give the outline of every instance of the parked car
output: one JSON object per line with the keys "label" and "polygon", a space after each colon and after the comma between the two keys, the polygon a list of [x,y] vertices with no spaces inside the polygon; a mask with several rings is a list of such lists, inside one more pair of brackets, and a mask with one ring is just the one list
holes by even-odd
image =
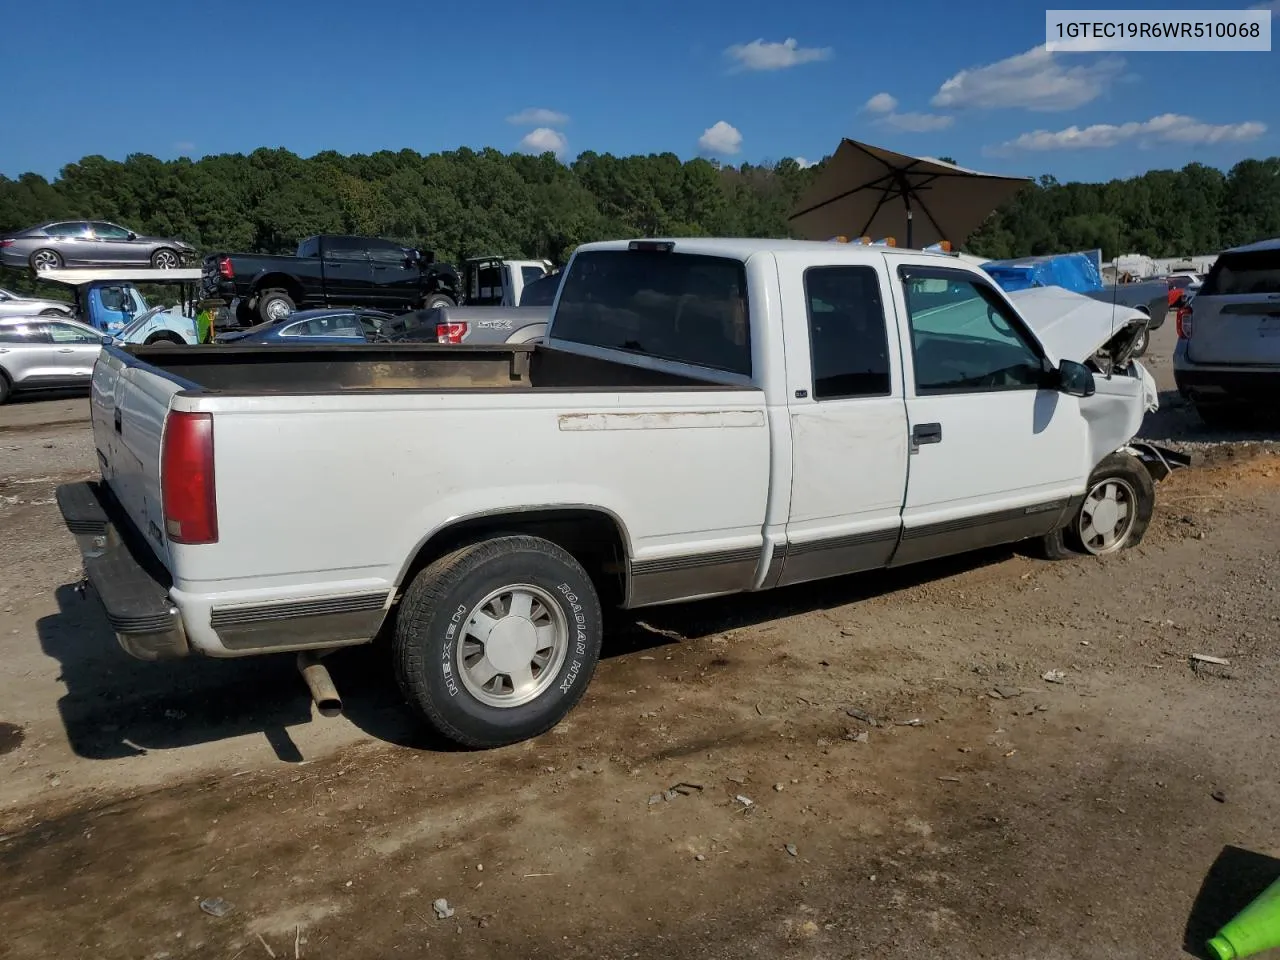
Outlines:
{"label": "parked car", "polygon": [[94,365],[102,348],[103,335],[92,328],[68,318],[35,317],[31,318],[0,318],[0,405],[18,392],[74,387],[89,388]]}
{"label": "parked car", "polygon": [[563,273],[558,271],[546,275],[526,285],[519,300],[519,306],[524,307],[532,306],[549,307],[554,303],[555,296],[559,288]]}
{"label": "parked car", "polygon": [[348,309],[329,308],[296,312],[280,322],[262,323],[244,330],[235,330],[217,334],[214,339],[217,343],[235,343],[246,346],[254,344],[343,343],[370,341],[377,339],[381,328],[394,319],[387,313],[359,308]]}
{"label": "parked car", "polygon": [[[1110,309],[1075,296],[1066,321],[1040,294],[1032,322],[981,271],[944,255],[831,243],[724,238],[589,243],[573,254],[544,343],[446,349],[433,345],[322,345],[214,351],[105,347],[95,372],[91,419],[103,479],[58,488],[59,506],[83,553],[86,574],[125,650],[142,659],[300,652],[299,665],[317,700],[336,697],[316,651],[369,642],[387,627],[400,687],[426,723],[460,744],[485,748],[533,737],[555,725],[581,697],[600,655],[603,603],[635,608],[897,566],[1000,543],[1032,539],[1050,556],[1111,553],[1139,543],[1154,511],[1154,479],[1165,475],[1133,437],[1155,400],[1151,376],[1128,355],[1143,322],[1112,326]],[[259,484],[264,475],[289,497],[223,497],[220,492]],[[351,496],[390,485],[411,497]]]}
{"label": "parked car", "polygon": [[1243,424],[1259,412],[1274,414],[1280,403],[1280,239],[1272,239],[1227,250],[1220,255],[1201,286],[1179,313],[1179,336],[1174,355],[1175,382],[1181,395],[1190,400],[1205,423],[1215,427]]}
{"label": "parked car", "polygon": [[397,312],[461,302],[461,281],[451,264],[435,262],[434,253],[414,250],[388,240],[354,236],[319,235],[302,240],[294,257],[241,253],[214,253],[204,258],[204,295],[236,303],[241,325],[279,321],[296,310],[332,306],[359,306]]}
{"label": "parked car", "polygon": [[147,266],[159,269],[178,269],[184,260],[194,257],[196,251],[193,246],[179,239],[142,236],[125,227],[104,221],[73,220],[46,223],[0,236],[0,265],[37,271],[80,266]]}
{"label": "parked car", "polygon": [[14,316],[72,316],[75,305],[63,301],[29,297],[0,288],[0,318]]}

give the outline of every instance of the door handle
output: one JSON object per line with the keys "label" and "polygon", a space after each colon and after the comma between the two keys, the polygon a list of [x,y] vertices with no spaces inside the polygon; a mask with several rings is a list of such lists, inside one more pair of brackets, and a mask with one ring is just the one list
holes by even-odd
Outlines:
{"label": "door handle", "polygon": [[912,432],[912,443],[917,446],[932,443],[940,443],[942,439],[942,427],[940,423],[924,423],[914,425]]}
{"label": "door handle", "polygon": [[74,352],[73,348],[59,348],[57,352],[60,353],[70,353]]}

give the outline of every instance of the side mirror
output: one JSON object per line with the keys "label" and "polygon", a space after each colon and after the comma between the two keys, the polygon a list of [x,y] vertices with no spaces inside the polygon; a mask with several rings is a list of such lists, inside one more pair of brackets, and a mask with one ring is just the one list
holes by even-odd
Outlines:
{"label": "side mirror", "polygon": [[1088,367],[1076,361],[1062,360],[1058,368],[1059,378],[1059,390],[1065,394],[1078,397],[1088,397],[1094,395],[1096,388],[1093,373]]}
{"label": "side mirror", "polygon": [[100,339],[100,344],[103,346],[111,346],[115,341],[113,337],[108,335],[103,335]]}
{"label": "side mirror", "polygon": [[128,240],[133,241],[137,239],[137,235],[134,231],[129,231],[127,237]]}

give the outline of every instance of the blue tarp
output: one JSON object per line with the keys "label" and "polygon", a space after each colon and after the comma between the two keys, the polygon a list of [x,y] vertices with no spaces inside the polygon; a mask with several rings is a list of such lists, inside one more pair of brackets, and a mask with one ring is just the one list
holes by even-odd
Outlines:
{"label": "blue tarp", "polygon": [[981,267],[1007,292],[1043,286],[1058,286],[1077,293],[1086,293],[1102,289],[1103,285],[1100,266],[1100,251],[1073,253],[989,261]]}

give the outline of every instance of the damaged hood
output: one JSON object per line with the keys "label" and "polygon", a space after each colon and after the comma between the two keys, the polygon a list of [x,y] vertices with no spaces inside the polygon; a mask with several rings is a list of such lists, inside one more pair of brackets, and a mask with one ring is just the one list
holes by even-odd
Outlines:
{"label": "damaged hood", "polygon": [[1055,286],[1044,286],[1006,293],[1009,299],[1036,334],[1044,347],[1058,360],[1099,361],[1104,373],[1124,364],[1130,357],[1148,319],[1145,314],[1131,307],[1105,302]]}

